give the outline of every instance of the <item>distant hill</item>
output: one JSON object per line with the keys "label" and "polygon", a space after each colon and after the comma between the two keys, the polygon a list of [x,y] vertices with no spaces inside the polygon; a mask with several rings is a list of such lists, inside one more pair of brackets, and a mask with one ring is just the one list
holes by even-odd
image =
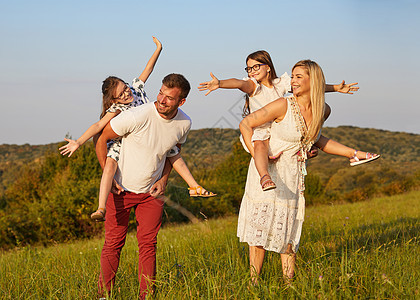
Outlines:
{"label": "distant hill", "polygon": [[[71,158],[60,156],[58,149],[61,143],[37,146],[23,145],[2,145],[0,155],[0,248],[12,247],[24,244],[39,243],[47,244],[92,236],[101,232],[103,227],[90,220],[89,215],[96,208],[101,172],[92,143],[89,142],[78,150]],[[335,128],[326,128],[322,131],[324,135],[354,148],[382,154],[382,158],[375,162],[356,167],[350,167],[348,158],[338,157],[322,153],[316,158],[309,160],[305,194],[307,206],[328,203],[357,202],[371,199],[376,196],[400,194],[420,188],[420,135],[344,126]],[[232,129],[202,129],[192,131],[182,150],[182,155],[198,183],[219,196],[211,198],[197,198],[189,197],[187,186],[176,173],[172,172],[165,194],[171,201],[187,209],[196,216],[216,217],[237,213],[242,199],[250,157],[244,150],[238,139],[239,131]],[[187,218],[173,207],[165,205],[164,223],[182,222]],[[131,219],[130,227],[135,228],[135,220]]]}
{"label": "distant hill", "polygon": [[[382,154],[381,163],[387,163],[392,164],[394,168],[401,169],[402,173],[407,168],[406,172],[412,172],[420,168],[420,135],[401,132],[394,132],[383,130],[363,128],[348,126],[333,127],[323,127],[323,135],[346,145],[357,149]],[[205,129],[192,130],[189,135],[187,141],[182,148],[182,156],[192,170],[199,168],[212,168],[222,161],[231,153],[232,147],[238,140],[240,133],[238,129],[228,129],[209,128]],[[58,147],[64,143],[60,142],[43,145],[12,145],[6,144],[0,145],[0,193],[2,193],[7,185],[11,183],[18,174],[21,167],[38,160],[46,153],[52,151],[58,151]],[[310,160],[308,164],[311,171],[317,173],[333,174],[337,169],[348,167],[348,160],[344,158],[325,154],[321,150],[319,156],[315,159]]]}

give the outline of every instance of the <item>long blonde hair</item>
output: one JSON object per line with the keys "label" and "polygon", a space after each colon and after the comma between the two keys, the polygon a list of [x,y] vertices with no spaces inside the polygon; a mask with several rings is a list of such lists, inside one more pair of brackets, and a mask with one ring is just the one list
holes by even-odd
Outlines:
{"label": "long blonde hair", "polygon": [[312,120],[307,133],[304,139],[309,142],[315,142],[323,125],[324,121],[325,101],[325,78],[323,72],[321,68],[316,62],[309,60],[302,60],[297,62],[292,69],[292,73],[296,67],[301,67],[307,70],[310,80],[310,96],[311,100]]}

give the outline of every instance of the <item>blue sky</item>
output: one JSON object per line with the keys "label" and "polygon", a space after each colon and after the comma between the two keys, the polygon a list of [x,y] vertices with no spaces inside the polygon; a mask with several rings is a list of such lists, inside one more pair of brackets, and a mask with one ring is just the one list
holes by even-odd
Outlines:
{"label": "blue sky", "polygon": [[420,81],[420,4],[416,1],[281,1],[211,1],[204,4],[200,1],[39,1],[0,1],[0,102],[5,109],[0,120],[0,144],[43,144],[61,141],[67,133],[77,139],[99,117],[101,102],[101,83],[109,75],[115,75],[129,81],[140,74],[154,49],[153,35],[160,39],[164,48],[154,71],[146,84],[146,91],[150,99],[155,99],[163,77],[172,72],[184,74],[193,86],[183,110],[193,119],[193,129],[213,127],[238,128],[243,101],[241,92],[232,90],[218,90],[205,97],[197,88],[199,83],[210,79],[210,71],[220,78],[244,78],[245,57],[253,51],[264,49],[271,54],[278,74],[289,72],[294,63],[301,59],[311,58],[321,64],[328,83],[337,83],[344,79],[348,82],[359,82],[360,90],[356,95],[328,94],[326,99],[332,108],[332,113],[325,126],[351,125],[361,127],[410,132],[420,134]]}

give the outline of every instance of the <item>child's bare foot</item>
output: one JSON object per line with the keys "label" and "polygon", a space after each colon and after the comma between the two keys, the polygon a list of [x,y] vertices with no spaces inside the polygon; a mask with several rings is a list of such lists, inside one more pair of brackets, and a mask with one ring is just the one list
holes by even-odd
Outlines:
{"label": "child's bare foot", "polygon": [[379,158],[380,156],[381,155],[377,154],[366,152],[356,150],[353,156],[353,157],[350,158],[350,166],[354,166],[369,162],[373,161]]}

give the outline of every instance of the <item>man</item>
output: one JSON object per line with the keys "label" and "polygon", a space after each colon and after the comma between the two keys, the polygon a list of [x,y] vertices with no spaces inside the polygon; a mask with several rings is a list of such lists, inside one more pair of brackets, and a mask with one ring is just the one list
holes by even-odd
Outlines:
{"label": "man", "polygon": [[142,105],[122,112],[107,125],[98,139],[96,147],[97,155],[102,167],[105,163],[107,150],[105,142],[118,136],[122,137],[122,146],[116,174],[116,181],[125,190],[118,195],[110,193],[106,204],[105,241],[101,257],[101,273],[98,284],[101,294],[104,287],[108,292],[114,284],[119,263],[120,253],[124,245],[127,231],[130,211],[134,207],[137,223],[137,236],[139,248],[139,269],[140,297],[144,298],[156,274],[156,254],[157,234],[161,225],[163,205],[163,201],[156,197],[164,193],[171,166],[166,158],[177,154],[181,144],[185,142],[191,126],[191,119],[179,109],[185,102],[190,89],[190,83],[180,74],[169,74],[163,80],[156,102]]}

